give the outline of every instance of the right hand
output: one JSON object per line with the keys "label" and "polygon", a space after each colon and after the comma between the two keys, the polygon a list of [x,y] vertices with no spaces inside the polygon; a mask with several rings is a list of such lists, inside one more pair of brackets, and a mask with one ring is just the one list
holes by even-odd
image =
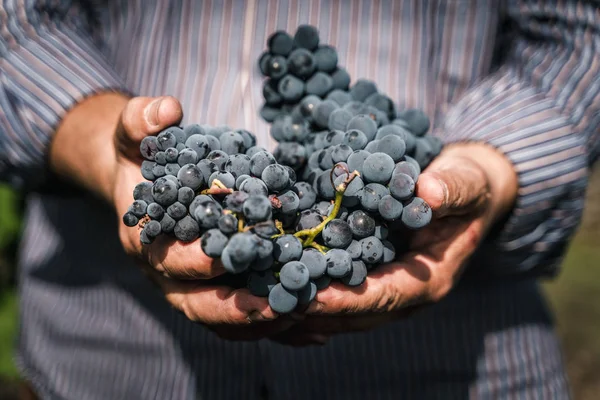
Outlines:
{"label": "right hand", "polygon": [[[193,321],[205,324],[229,339],[256,339],[282,331],[295,323],[288,318],[281,318],[269,307],[267,299],[254,296],[246,289],[239,289],[211,284],[208,280],[224,273],[223,265],[203,254],[199,239],[186,244],[170,237],[161,236],[150,245],[141,245],[138,227],[126,227],[120,220],[133,200],[132,193],[135,185],[144,180],[140,172],[141,160],[139,146],[142,139],[180,122],[183,114],[180,103],[173,97],[139,97],[128,99],[122,96],[108,95],[99,95],[84,101],[68,113],[56,134],[51,151],[51,164],[58,174],[75,181],[95,192],[113,205],[119,220],[119,234],[123,247],[128,254],[135,257],[153,281],[157,283],[170,303]],[[89,126],[96,126],[87,135],[82,134]],[[98,125],[105,125],[105,129],[98,129]],[[232,329],[235,325],[244,329]]]}

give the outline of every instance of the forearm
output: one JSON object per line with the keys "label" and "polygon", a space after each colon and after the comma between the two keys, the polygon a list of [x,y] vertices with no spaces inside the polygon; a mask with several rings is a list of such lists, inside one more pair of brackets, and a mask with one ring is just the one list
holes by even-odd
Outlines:
{"label": "forearm", "polygon": [[128,100],[125,95],[113,93],[105,93],[90,97],[81,102],[67,113],[61,122],[51,143],[49,155],[50,169],[62,179],[72,182],[109,202],[112,201],[114,171],[116,167],[115,133],[123,110]]}

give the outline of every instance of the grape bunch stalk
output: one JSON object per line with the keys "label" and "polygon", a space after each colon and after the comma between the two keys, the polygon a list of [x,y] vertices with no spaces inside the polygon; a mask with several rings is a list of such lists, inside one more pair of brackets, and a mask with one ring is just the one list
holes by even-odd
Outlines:
{"label": "grape bunch stalk", "polygon": [[[348,74],[339,65],[334,47],[322,44],[315,28],[302,24],[293,36],[279,30],[269,37],[268,48],[259,61],[260,68],[269,78],[265,83],[266,108],[279,107],[272,116],[271,135],[279,144],[273,153],[257,145],[255,135],[243,129],[195,124],[169,127],[157,135],[144,138],[140,146],[142,176],[147,180],[134,187],[132,204],[122,218],[125,225],[139,228],[141,243],[149,246],[159,235],[169,235],[186,242],[198,241],[206,256],[220,259],[227,273],[221,279],[232,286],[245,285],[254,296],[267,297],[272,310],[282,314],[305,307],[334,280],[349,286],[360,286],[367,278],[369,271],[396,258],[398,252],[388,237],[424,228],[432,219],[431,209],[425,201],[414,195],[420,172],[443,150],[441,140],[427,134],[430,119],[421,111],[414,109],[400,110],[390,98],[380,92],[374,82],[360,79],[350,86],[350,76],[338,81],[334,77]],[[314,91],[313,79],[319,80],[320,91]]]}

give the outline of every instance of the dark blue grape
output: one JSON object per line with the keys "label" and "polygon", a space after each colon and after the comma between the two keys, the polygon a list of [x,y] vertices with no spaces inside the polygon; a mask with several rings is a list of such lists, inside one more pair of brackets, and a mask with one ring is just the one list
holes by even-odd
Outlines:
{"label": "dark blue grape", "polygon": [[303,81],[299,79],[292,75],[288,74],[279,80],[278,85],[278,90],[284,101],[289,102],[296,102],[301,99],[305,92],[305,85]]}
{"label": "dark blue grape", "polygon": [[137,225],[140,219],[131,212],[129,211],[124,214],[122,219],[124,224],[129,227],[132,227]]}
{"label": "dark blue grape", "polygon": [[173,219],[178,220],[182,219],[186,214],[187,216],[187,207],[181,203],[179,202],[175,202],[167,208],[167,212]]}
{"label": "dark blue grape", "polygon": [[308,25],[299,25],[296,32],[294,36],[294,43],[297,47],[310,50],[314,50],[318,47],[319,43],[319,35],[318,31],[314,26]]}
{"label": "dark blue grape", "polygon": [[383,252],[382,263],[389,263],[395,260],[396,252],[396,251],[392,243],[386,240],[382,240],[383,248]]}
{"label": "dark blue grape", "polygon": [[352,241],[346,248],[346,250],[351,257],[352,259],[357,260],[355,259],[360,259],[362,255],[362,246],[360,242],[356,240],[352,240]]}
{"label": "dark blue grape", "polygon": [[362,175],[367,182],[374,183],[386,184],[390,179],[395,166],[394,160],[387,154],[379,152],[375,152],[366,158],[363,164],[363,173]]}
{"label": "dark blue grape", "polygon": [[256,154],[262,151],[266,151],[266,149],[260,146],[252,146],[246,151],[246,155],[250,157],[250,158],[254,156]]}
{"label": "dark blue grape", "polygon": [[253,271],[249,273],[247,283],[247,287],[252,295],[260,297],[268,297],[270,292],[273,288],[278,283],[276,278],[274,276],[272,271]]}
{"label": "dark blue grape", "polygon": [[298,303],[298,298],[296,293],[285,289],[281,283],[277,283],[272,289],[269,293],[268,299],[270,307],[276,312],[281,314],[285,314],[290,312],[294,310]]}
{"label": "dark blue grape", "polygon": [[268,189],[265,183],[261,179],[253,177],[251,177],[242,182],[239,190],[245,192],[251,195],[261,195],[266,197],[268,194]]}
{"label": "dark blue grape", "polygon": [[316,202],[312,209],[316,210],[318,212],[323,216],[327,217],[329,214],[329,209],[331,205],[331,203],[327,201],[321,201],[317,203]]}
{"label": "dark blue grape", "polygon": [[378,92],[377,86],[374,82],[364,79],[358,79],[355,83],[350,89],[350,93],[354,100],[358,101],[363,102],[371,95]]}
{"label": "dark blue grape", "polygon": [[227,209],[237,213],[241,213],[243,209],[243,203],[251,196],[247,193],[242,191],[234,191],[233,193],[229,194],[224,198],[223,202],[223,206]]}
{"label": "dark blue grape", "polygon": [[200,232],[198,223],[190,216],[186,216],[175,223],[174,232],[175,236],[180,240],[185,242],[189,242],[195,240],[199,237],[199,232]]}
{"label": "dark blue grape", "polygon": [[238,274],[243,272],[247,270],[251,262],[245,263],[236,261],[232,259],[231,254],[232,253],[229,247],[230,246],[226,246],[221,255],[221,261],[225,270],[232,274]]}
{"label": "dark blue grape", "polygon": [[376,224],[374,219],[362,210],[356,210],[349,215],[347,221],[350,229],[355,238],[360,239],[370,236],[375,232],[375,228]]}
{"label": "dark blue grape", "polygon": [[348,146],[353,150],[359,150],[364,149],[368,142],[368,138],[366,136],[362,131],[355,129],[351,129],[345,133],[342,143]]}
{"label": "dark blue grape", "polygon": [[306,150],[304,146],[298,143],[291,142],[287,143],[280,143],[277,147],[274,152],[274,156],[278,163],[282,164],[286,166],[291,166],[295,168],[298,168],[304,165],[306,161]]}
{"label": "dark blue grape", "polygon": [[374,139],[377,132],[377,124],[369,115],[361,114],[353,117],[349,122],[346,128],[349,131],[355,129],[362,132],[367,138],[367,141],[370,141]]}
{"label": "dark blue grape", "polygon": [[333,249],[326,252],[327,269],[327,273],[330,277],[335,278],[342,278],[347,275],[351,272],[352,263],[352,259],[348,253],[344,250],[340,249]]}
{"label": "dark blue grape", "polygon": [[210,152],[214,150],[219,150],[221,149],[221,145],[219,139],[216,137],[215,136],[207,135],[205,137],[208,144],[208,148],[209,152]]}
{"label": "dark blue grape", "polygon": [[244,203],[242,208],[245,218],[250,221],[256,222],[260,222],[265,221],[271,218],[272,214],[272,210],[271,203],[268,198],[258,195],[251,195]]}
{"label": "dark blue grape", "polygon": [[[257,223],[253,225],[252,230],[255,234],[261,238],[265,239],[269,239],[273,236],[279,233],[279,231],[275,225],[275,221],[265,221],[263,222]],[[272,245],[270,251],[268,252],[272,252]],[[260,250],[258,255],[262,256],[264,255],[260,255]]]}
{"label": "dark blue grape", "polygon": [[389,231],[387,227],[383,225],[376,225],[374,234],[372,235],[381,240],[386,240],[389,234]]}
{"label": "dark blue grape", "polygon": [[144,178],[148,180],[152,180],[156,179],[156,177],[153,173],[153,168],[156,164],[152,161],[145,160],[142,162],[141,169],[141,173]]}
{"label": "dark blue grape", "polygon": [[337,65],[338,59],[338,55],[336,49],[328,45],[318,46],[314,53],[318,71],[330,72],[334,71]]}
{"label": "dark blue grape", "polygon": [[394,119],[396,114],[396,110],[394,102],[387,96],[379,93],[374,93],[365,100],[365,104],[373,107],[384,113],[388,119]]}
{"label": "dark blue grape", "polygon": [[291,190],[285,192],[278,195],[274,198],[278,202],[279,208],[278,206],[278,211],[284,214],[290,215],[291,214],[295,215],[298,210],[299,204],[299,199],[296,193]]}
{"label": "dark blue grape", "polygon": [[167,214],[165,213],[160,221],[162,232],[167,233],[172,233],[174,230],[175,226],[177,222],[171,217]]}
{"label": "dark blue grape", "polygon": [[181,137],[181,132],[175,133],[174,133],[178,139],[178,143],[185,143],[187,139],[193,135],[207,135],[207,129],[201,125],[197,124],[190,124],[186,126],[185,126],[183,130],[184,137]]}
{"label": "dark blue grape", "polygon": [[377,237],[371,236],[360,240],[362,251],[362,260],[366,263],[371,264],[378,263],[382,259],[383,255],[383,244]]}
{"label": "dark blue grape", "polygon": [[352,98],[348,92],[343,90],[337,89],[333,90],[327,94],[326,99],[328,100],[332,100],[337,103],[340,107],[343,106],[353,100],[352,99]]}
{"label": "dark blue grape", "polygon": [[221,232],[228,235],[232,234],[238,231],[238,220],[235,215],[231,214],[224,214],[219,218],[218,223],[218,227]]}
{"label": "dark blue grape", "polygon": [[267,42],[270,53],[278,55],[286,56],[292,51],[294,44],[293,38],[285,31],[276,31],[269,37]]}
{"label": "dark blue grape", "polygon": [[271,164],[266,167],[263,171],[261,175],[262,180],[266,185],[270,192],[278,192],[284,189],[288,186],[289,174],[287,170],[284,166],[277,164]]}
{"label": "dark blue grape", "polygon": [[389,135],[384,137],[378,141],[377,151],[388,155],[392,158],[394,162],[400,161],[405,154],[406,150],[406,145],[403,139],[398,136],[394,135]]}
{"label": "dark blue grape", "polygon": [[333,111],[340,108],[338,104],[331,100],[324,100],[315,107],[312,116],[313,120],[318,127],[324,128],[328,128],[329,118]]}
{"label": "dark blue grape", "polygon": [[315,285],[318,291],[326,289],[330,284],[332,280],[332,278],[331,277],[327,275],[323,275],[323,276],[314,280]]}
{"label": "dark blue grape", "polygon": [[165,214],[165,210],[162,206],[157,203],[152,202],[148,205],[147,210],[148,216],[152,219],[157,220],[161,220]]}
{"label": "dark blue grape", "polygon": [[316,210],[310,209],[302,211],[299,215],[298,220],[296,227],[296,231],[301,231],[307,229],[311,229],[319,225],[324,220],[324,216]]}
{"label": "dark blue grape", "polygon": [[349,73],[343,68],[339,67],[331,74],[334,84],[334,89],[347,90],[350,84],[351,79]]}
{"label": "dark blue grape", "polygon": [[199,225],[203,229],[210,229],[216,227],[219,219],[222,214],[222,210],[218,204],[211,200],[206,200],[198,205],[194,210],[193,215]]}
{"label": "dark blue grape", "polygon": [[318,152],[318,156],[317,158],[319,163],[319,167],[324,170],[327,170],[333,167],[334,163],[333,164],[332,151],[334,151],[330,148],[326,148],[328,149],[321,150]]}
{"label": "dark blue grape", "polygon": [[287,289],[293,291],[297,291],[301,289],[307,285],[309,281],[309,271],[307,267],[302,263],[298,261],[290,261],[285,264],[282,268],[280,272],[279,278],[282,285]]}
{"label": "dark blue grape", "polygon": [[266,75],[276,80],[280,79],[287,73],[288,69],[287,65],[287,61],[285,57],[277,55],[268,58],[266,67],[267,73]]}
{"label": "dark blue grape", "polygon": [[394,221],[398,219],[402,215],[403,207],[402,203],[390,195],[385,195],[380,201],[378,205],[378,211],[382,218],[388,221]]}
{"label": "dark blue grape", "polygon": [[351,172],[358,171],[362,176],[363,170],[364,162],[370,155],[370,153],[364,150],[357,150],[352,153],[348,158],[347,163],[349,171]]}
{"label": "dark blue grape", "polygon": [[345,248],[351,243],[352,239],[352,232],[347,222],[339,219],[334,219],[328,223],[325,227],[322,232],[322,236],[325,246],[332,248]]}
{"label": "dark blue grape", "polygon": [[196,161],[189,161],[195,163],[200,159],[205,158],[208,153],[210,152],[210,148],[208,140],[206,136],[198,134],[194,134],[188,138],[185,143],[186,147],[194,151],[197,157]]}
{"label": "dark blue grape", "polygon": [[413,153],[413,157],[418,163],[420,168],[423,169],[431,162],[436,155],[435,151],[428,140],[425,138],[417,138],[416,145]]}
{"label": "dark blue grape", "polygon": [[414,135],[419,136],[423,136],[428,130],[430,126],[430,122],[428,117],[421,110],[415,109],[406,109],[398,114],[398,118],[404,120],[408,125],[410,130]]}
{"label": "dark blue grape", "polygon": [[195,196],[195,194],[194,190],[189,187],[180,187],[178,191],[178,201],[183,204],[187,206],[189,206],[193,200]]}
{"label": "dark blue grape", "polygon": [[231,258],[235,263],[250,264],[254,260],[257,255],[257,248],[256,250],[257,238],[252,233],[246,232],[233,234],[229,240],[227,247]]}
{"label": "dark blue grape", "polygon": [[317,105],[322,101],[318,96],[312,95],[305,96],[300,102],[298,109],[300,113],[307,121],[312,122],[312,114]]}
{"label": "dark blue grape", "polygon": [[273,79],[268,79],[263,86],[262,94],[266,104],[272,106],[277,106],[284,100],[278,91],[277,81]]}
{"label": "dark blue grape", "polygon": [[163,151],[171,147],[175,147],[177,144],[177,138],[170,129],[168,129],[163,131],[158,134],[156,139],[157,145],[159,150]]}
{"label": "dark blue grape", "polygon": [[199,169],[200,170],[203,177],[209,177],[215,172],[219,170],[219,169],[216,164],[211,161],[207,159],[202,159],[204,160],[201,160],[196,164]]}
{"label": "dark blue grape", "polygon": [[284,235],[279,237],[274,241],[273,255],[278,262],[282,263],[286,263],[290,261],[295,261],[300,259],[302,255],[302,245],[299,239],[294,236],[289,234]]}
{"label": "dark blue grape", "polygon": [[156,153],[160,150],[158,147],[157,137],[153,136],[147,136],[143,138],[140,144],[140,153],[145,159],[150,161],[154,161]]}
{"label": "dark blue grape", "polygon": [[154,164],[152,171],[152,174],[156,177],[162,177],[166,175],[165,167],[159,164],[155,163]]}
{"label": "dark blue grape", "polygon": [[197,153],[194,150],[187,148],[179,152],[177,163],[181,166],[183,166],[187,164],[195,164],[199,161]]}
{"label": "dark blue grape", "polygon": [[147,232],[144,227],[140,233],[140,242],[143,244],[148,245],[150,244],[154,241],[154,237],[151,237],[147,235]]}
{"label": "dark blue grape", "polygon": [[263,52],[259,58],[258,65],[262,75],[268,75],[268,67],[270,62],[271,54],[268,52]]}
{"label": "dark blue grape", "polygon": [[353,117],[353,115],[348,111],[342,108],[338,108],[332,112],[329,116],[327,127],[331,130],[337,130],[342,131],[342,135],[346,131],[348,124]]}
{"label": "dark blue grape", "polygon": [[250,157],[244,154],[234,154],[229,156],[228,161],[226,162],[224,167],[225,171],[229,172],[236,178],[241,175],[246,175],[250,174]]}
{"label": "dark blue grape", "polygon": [[178,173],[181,168],[178,163],[168,163],[165,167],[165,173],[166,175],[177,176]]}
{"label": "dark blue grape", "polygon": [[144,230],[147,235],[152,238],[156,238],[161,232],[161,226],[159,222],[157,221],[152,220],[152,221],[147,222],[144,227]]}
{"label": "dark blue grape", "polygon": [[348,158],[353,152],[354,151],[352,148],[345,144],[340,144],[332,147],[332,159],[334,163],[346,162]]}
{"label": "dark blue grape", "polygon": [[159,165],[165,166],[167,164],[166,157],[166,153],[163,151],[158,151],[155,155],[155,163]]}
{"label": "dark blue grape", "polygon": [[350,274],[342,278],[341,282],[348,286],[353,287],[359,286],[366,280],[367,274],[367,268],[365,264],[362,260],[352,260],[352,270]]}
{"label": "dark blue grape", "polygon": [[417,181],[419,176],[418,165],[416,168],[413,163],[406,161],[401,161],[396,164],[396,165],[392,174],[392,176],[401,173],[405,174],[411,177],[416,184]]}
{"label": "dark blue grape", "polygon": [[212,186],[214,181],[217,180],[222,183],[222,184],[228,188],[233,189],[235,186],[235,177],[230,172],[222,171],[219,171],[215,172],[209,177],[208,184],[209,187]]}
{"label": "dark blue grape", "polygon": [[306,93],[309,95],[315,95],[321,97],[323,97],[329,93],[333,88],[333,80],[330,75],[319,71],[314,74],[306,83]]}
{"label": "dark blue grape", "polygon": [[213,201],[212,198],[206,195],[198,195],[193,199],[192,203],[188,206],[189,214],[193,216],[195,213],[196,208],[201,204],[207,201]]}
{"label": "dark blue grape", "polygon": [[403,173],[399,173],[392,176],[392,178],[389,183],[389,189],[391,194],[395,199],[400,200],[404,200],[408,199],[413,196],[415,188],[415,183],[411,177]]}
{"label": "dark blue grape", "polygon": [[335,189],[331,181],[330,173],[329,171],[325,171],[318,176],[314,183],[314,187],[319,196],[327,200],[333,200],[335,197]]}
{"label": "dark blue grape", "polygon": [[297,182],[292,189],[297,195],[299,199],[299,203],[298,208],[300,210],[304,210],[308,209],[313,206],[316,200],[317,194],[316,192],[310,184],[306,182]]}
{"label": "dark blue grape", "polygon": [[265,168],[270,165],[277,163],[274,156],[269,153],[265,151],[260,151],[251,157],[249,163],[249,168],[252,175],[260,177]]}
{"label": "dark blue grape", "polygon": [[308,282],[310,283],[297,292],[298,300],[298,304],[301,305],[307,305],[316,297],[317,291],[318,290],[316,284],[313,282]]}
{"label": "dark blue grape", "polygon": [[430,206],[422,199],[418,197],[414,197],[410,202],[404,205],[404,209],[402,215],[402,221],[407,228],[414,229],[419,229],[424,227],[430,223],[432,218],[432,211]]}
{"label": "dark blue grape", "polygon": [[199,168],[194,164],[186,164],[181,167],[177,174],[177,178],[182,186],[191,188],[192,190],[196,190],[200,188],[204,182],[204,178]]}
{"label": "dark blue grape", "polygon": [[153,186],[151,182],[141,182],[135,186],[133,192],[133,196],[134,200],[143,200],[148,204],[154,201],[152,195],[152,186]]}
{"label": "dark blue grape", "polygon": [[360,199],[361,205],[365,210],[373,212],[378,210],[378,205],[381,199],[386,195],[390,194],[388,189],[384,186],[380,184],[376,183],[368,183],[363,189],[360,194]]}
{"label": "dark blue grape", "polygon": [[167,149],[166,149],[164,153],[165,153],[165,158],[167,163],[177,163],[178,155],[179,153],[177,149],[172,147]]}
{"label": "dark blue grape", "polygon": [[415,149],[416,144],[416,140],[415,136],[405,129],[400,126],[396,125],[386,125],[379,128],[375,136],[376,139],[381,139],[389,135],[394,135],[399,137],[404,140],[406,148],[406,153],[412,153]]}
{"label": "dark blue grape", "polygon": [[206,255],[212,258],[216,258],[220,257],[229,240],[229,238],[218,229],[210,229],[204,233],[201,237],[200,242],[202,250]]}
{"label": "dark blue grape", "polygon": [[270,123],[274,122],[279,116],[283,115],[283,111],[279,108],[271,107],[267,105],[263,105],[260,110],[259,113],[261,117],[262,118],[266,121]]}
{"label": "dark blue grape", "polygon": [[158,178],[154,183],[152,190],[152,194],[155,202],[156,202],[164,207],[167,207],[172,204],[177,200],[178,192],[178,188],[176,183],[168,179],[164,178]]}
{"label": "dark blue grape", "polygon": [[310,279],[315,279],[319,278],[325,274],[327,268],[325,255],[316,249],[312,248],[307,248],[303,250],[300,262],[304,264],[308,269]]}
{"label": "dark blue grape", "polygon": [[[222,134],[219,139],[221,146],[222,151],[229,155],[240,153],[245,153],[245,149],[246,150],[243,136],[239,133],[234,131],[229,131]],[[211,161],[215,162],[214,160]]]}

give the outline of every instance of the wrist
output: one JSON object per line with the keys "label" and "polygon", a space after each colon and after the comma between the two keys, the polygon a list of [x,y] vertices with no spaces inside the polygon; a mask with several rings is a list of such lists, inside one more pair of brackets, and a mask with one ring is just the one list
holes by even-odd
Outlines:
{"label": "wrist", "polygon": [[58,128],[51,144],[49,156],[50,168],[61,178],[72,182],[109,202],[112,200],[114,173],[117,163],[114,137],[121,113],[128,101],[126,96],[113,93],[104,93],[85,99],[67,113]]}

